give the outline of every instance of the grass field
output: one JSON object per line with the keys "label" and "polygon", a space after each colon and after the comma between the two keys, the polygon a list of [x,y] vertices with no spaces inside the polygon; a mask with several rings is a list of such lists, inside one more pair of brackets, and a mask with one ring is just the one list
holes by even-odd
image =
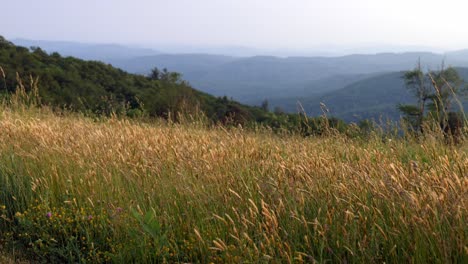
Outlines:
{"label": "grass field", "polygon": [[384,139],[377,134],[364,139],[354,139],[341,135],[306,138],[292,135],[274,135],[266,131],[245,131],[240,128],[207,127],[199,124],[141,123],[113,118],[98,121],[72,114],[58,115],[44,109],[11,109],[4,106],[0,110],[0,241],[9,249],[21,250],[23,257],[46,262],[119,263],[181,262],[224,263],[294,262],[445,263],[468,263],[468,143],[450,147],[432,135],[422,140]]}

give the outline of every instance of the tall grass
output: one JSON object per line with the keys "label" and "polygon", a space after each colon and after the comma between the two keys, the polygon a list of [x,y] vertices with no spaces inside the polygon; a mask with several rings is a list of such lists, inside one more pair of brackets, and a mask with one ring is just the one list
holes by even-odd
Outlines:
{"label": "tall grass", "polygon": [[37,79],[32,78],[25,86],[18,75],[19,88],[0,107],[0,244],[24,253],[23,257],[44,262],[114,263],[195,262],[308,262],[468,262],[468,229],[467,225],[468,171],[467,141],[457,145],[445,144],[439,127],[427,127],[424,137],[386,138],[380,133],[369,132],[365,138],[350,138],[351,129],[345,135],[329,129],[322,137],[306,138],[292,134],[274,134],[267,130],[252,131],[243,129],[206,126],[202,117],[180,116],[179,123],[153,121],[141,122],[113,117],[108,119],[87,118],[80,114],[64,113],[58,114],[45,107],[38,107]]}
{"label": "tall grass", "polygon": [[113,118],[98,121],[70,114],[58,116],[45,109],[25,108],[20,111],[3,105],[0,110],[0,238],[11,247],[24,250],[26,256],[41,261],[64,262],[144,262],[298,262],[414,262],[423,263],[468,261],[468,167],[467,142],[453,147],[429,136],[422,141],[403,139],[382,140],[382,136],[372,135],[365,141],[338,134],[312,138],[290,135],[281,137],[264,131],[252,132],[239,128],[207,127],[185,124],[163,123],[148,124]]}

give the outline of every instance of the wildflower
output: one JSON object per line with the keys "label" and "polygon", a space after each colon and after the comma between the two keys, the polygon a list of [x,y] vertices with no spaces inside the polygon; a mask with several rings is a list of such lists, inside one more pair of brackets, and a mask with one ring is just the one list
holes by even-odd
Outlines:
{"label": "wildflower", "polygon": [[88,220],[92,220],[93,218],[92,214],[91,216],[90,214],[88,217]]}
{"label": "wildflower", "polygon": [[117,207],[116,210],[117,213],[120,213],[124,210],[120,207]]}
{"label": "wildflower", "polygon": [[46,217],[50,219],[51,218],[52,214],[51,212],[47,212]]}

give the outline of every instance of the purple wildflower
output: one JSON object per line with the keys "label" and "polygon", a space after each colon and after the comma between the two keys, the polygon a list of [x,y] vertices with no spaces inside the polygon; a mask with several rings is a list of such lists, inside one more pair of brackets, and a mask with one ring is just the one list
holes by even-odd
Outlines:
{"label": "purple wildflower", "polygon": [[88,220],[92,220],[93,218],[92,214],[91,216],[90,214],[88,217]]}
{"label": "purple wildflower", "polygon": [[124,210],[120,207],[117,207],[116,210],[117,213],[120,213]]}
{"label": "purple wildflower", "polygon": [[46,216],[47,218],[51,218],[52,214],[51,212],[47,212]]}

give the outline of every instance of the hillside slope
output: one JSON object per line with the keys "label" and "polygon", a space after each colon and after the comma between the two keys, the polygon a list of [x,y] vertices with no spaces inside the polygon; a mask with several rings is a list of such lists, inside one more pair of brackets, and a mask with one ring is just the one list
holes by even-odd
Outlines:
{"label": "hillside slope", "polygon": [[63,107],[78,111],[100,114],[108,114],[112,111],[127,111],[132,115],[145,113],[151,116],[158,116],[167,117],[170,112],[174,113],[179,112],[195,114],[201,110],[210,120],[224,122],[228,119],[233,119],[237,122],[254,122],[258,119],[267,120],[269,114],[258,108],[246,106],[226,98],[217,98],[194,89],[177,74],[169,72],[160,76],[156,79],[151,79],[142,75],[130,74],[121,70],[97,61],[85,61],[71,57],[63,57],[57,53],[48,54],[39,48],[32,51],[24,47],[16,46],[0,37],[0,66],[5,76],[0,76],[5,81],[0,81],[0,91],[4,93],[14,91],[18,85],[23,84],[27,90],[32,88],[29,81],[30,76],[34,79],[39,88],[39,93],[43,103],[56,107]]}
{"label": "hillside slope", "polygon": [[[400,116],[400,112],[396,109],[398,104],[402,104],[415,103],[416,98],[406,87],[403,78],[404,72],[395,72],[382,74],[358,81],[345,87],[345,88],[319,95],[302,98],[282,98],[272,101],[272,105],[281,107],[290,112],[297,110],[297,102],[301,103],[307,113],[311,115],[318,115],[322,113],[319,103],[324,103],[330,111],[330,115],[349,121],[355,122],[367,118],[375,119],[377,120],[381,118],[386,119],[398,120]],[[468,80],[468,68],[457,68],[458,73],[463,80]],[[457,98],[462,102],[465,110],[468,109],[468,98],[464,97]]]}

